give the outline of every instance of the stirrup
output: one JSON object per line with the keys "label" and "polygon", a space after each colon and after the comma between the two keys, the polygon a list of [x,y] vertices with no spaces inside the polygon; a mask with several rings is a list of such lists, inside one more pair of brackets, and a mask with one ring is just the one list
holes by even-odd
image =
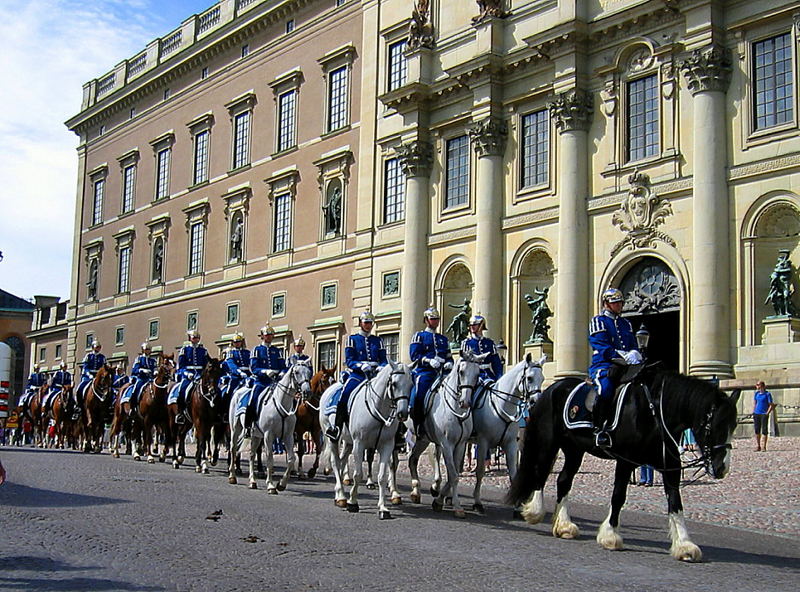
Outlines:
{"label": "stirrup", "polygon": [[595,446],[602,449],[609,449],[612,445],[612,441],[610,436],[605,429],[601,429],[595,432]]}
{"label": "stirrup", "polygon": [[333,425],[328,427],[326,431],[326,436],[333,440],[338,440],[340,436],[340,430],[337,425]]}
{"label": "stirrup", "polygon": [[183,411],[181,410],[176,414],[175,421],[176,424],[185,424],[185,415]]}

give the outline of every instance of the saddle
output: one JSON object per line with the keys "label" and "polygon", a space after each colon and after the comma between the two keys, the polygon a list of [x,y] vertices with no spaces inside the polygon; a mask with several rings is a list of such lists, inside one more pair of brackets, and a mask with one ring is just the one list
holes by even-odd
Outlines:
{"label": "saddle", "polygon": [[[580,382],[570,393],[566,400],[563,411],[563,420],[566,428],[571,430],[588,428],[594,429],[593,417],[592,412],[589,408],[594,406],[594,400],[597,395],[592,383],[586,382]],[[614,411],[607,424],[606,431],[611,433],[617,426],[620,414],[632,380],[638,373],[638,370],[628,381],[617,386],[611,404]]]}

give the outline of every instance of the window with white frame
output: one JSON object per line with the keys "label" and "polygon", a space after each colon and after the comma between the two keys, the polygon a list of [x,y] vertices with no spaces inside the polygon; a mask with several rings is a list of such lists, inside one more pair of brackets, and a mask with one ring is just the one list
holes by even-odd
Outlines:
{"label": "window with white frame", "polygon": [[169,196],[169,180],[171,151],[171,147],[166,147],[157,151],[156,156],[156,177],[155,200],[163,199]]}
{"label": "window with white frame", "polygon": [[202,266],[204,239],[204,225],[202,221],[191,223],[189,233],[189,256],[188,275],[194,275],[202,272]]}
{"label": "window with white frame", "polygon": [[446,141],[446,177],[445,200],[445,209],[454,208],[468,204],[469,199],[469,181],[470,175],[469,164],[469,142],[467,134]]}
{"label": "window with white frame", "polygon": [[550,135],[550,118],[548,109],[542,109],[522,116],[521,120],[522,128],[522,161],[521,184],[522,188],[546,185],[549,181]]}
{"label": "window with white frame", "polygon": [[278,98],[278,119],[279,123],[278,128],[277,151],[280,152],[296,146],[296,110],[298,90],[294,89],[289,91],[281,94]]}
{"label": "window with white frame", "polygon": [[47,348],[43,347],[39,349],[39,362],[41,363],[45,362],[46,358],[46,349]]}
{"label": "window with white frame", "polygon": [[651,75],[628,81],[627,86],[627,136],[626,140],[627,154],[627,161],[632,162],[655,156],[659,154],[659,103],[657,74]]}
{"label": "window with white frame", "polygon": [[186,330],[189,331],[197,330],[198,326],[198,311],[192,311],[187,313],[187,319]]}
{"label": "window with white frame", "polygon": [[148,339],[153,340],[158,339],[159,335],[160,324],[158,319],[154,319],[149,321],[148,334]]}
{"label": "window with white frame", "polygon": [[384,223],[393,223],[404,219],[405,176],[400,165],[399,159],[395,157],[386,160],[384,166]]}
{"label": "window with white frame", "polygon": [[85,349],[88,350],[92,349],[92,345],[95,340],[95,336],[94,333],[87,333],[85,339]]}
{"label": "window with white frame", "polygon": [[132,211],[134,208],[135,192],[136,164],[131,164],[124,167],[122,173],[122,213],[126,213]]}
{"label": "window with white frame", "polygon": [[759,41],[753,43],[753,65],[752,70],[754,110],[754,129],[759,130],[793,122],[794,118],[794,89],[791,34],[788,32]]}
{"label": "window with white frame", "polygon": [[233,303],[226,306],[226,326],[234,326],[239,324],[239,303]]}
{"label": "window with white frame", "polygon": [[318,369],[323,367],[329,369],[333,368],[337,363],[337,358],[336,353],[337,345],[336,341],[324,341],[316,344],[317,356],[316,364]]}
{"label": "window with white frame", "polygon": [[233,154],[232,169],[237,169],[250,163],[249,149],[250,141],[250,133],[251,111],[245,111],[235,116],[233,120]]}
{"label": "window with white frame", "polygon": [[388,50],[388,90],[391,91],[401,87],[406,83],[408,70],[407,61],[405,54],[407,43],[406,39],[390,44]]}
{"label": "window with white frame", "polygon": [[196,185],[208,181],[209,155],[209,149],[210,131],[206,129],[196,133],[193,139],[194,143],[193,174],[193,184]]}
{"label": "window with white frame", "polygon": [[286,308],[286,295],[283,293],[279,294],[272,295],[272,305],[271,316],[274,318],[281,317],[285,316]]}
{"label": "window with white frame", "polygon": [[62,358],[62,346],[63,345],[59,344],[55,346],[55,359],[57,359],[57,360]]}
{"label": "window with white frame", "polygon": [[124,327],[115,327],[115,345],[118,346],[124,345],[124,341],[125,331]]}
{"label": "window with white frame", "polygon": [[102,217],[105,186],[105,178],[98,178],[94,180],[93,187],[93,198],[92,221],[92,226],[97,225],[102,223]]}
{"label": "window with white frame", "polygon": [[387,334],[381,334],[380,336],[383,342],[386,353],[388,359],[395,361],[399,359],[399,333],[389,333]]}
{"label": "window with white frame", "polygon": [[291,237],[291,195],[287,193],[283,193],[275,196],[274,201],[274,230],[273,251],[278,252],[290,249]]}
{"label": "window with white frame", "polygon": [[331,132],[344,127],[347,125],[347,112],[348,90],[347,86],[348,72],[347,66],[342,66],[331,71],[328,75],[328,98],[327,131]]}
{"label": "window with white frame", "polygon": [[130,287],[129,283],[131,254],[131,246],[124,246],[119,248],[118,259],[118,281],[117,292],[121,294],[128,292]]}

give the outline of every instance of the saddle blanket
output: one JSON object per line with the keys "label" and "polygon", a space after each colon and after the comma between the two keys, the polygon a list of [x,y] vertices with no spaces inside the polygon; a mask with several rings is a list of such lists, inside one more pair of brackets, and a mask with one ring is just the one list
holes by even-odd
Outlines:
{"label": "saddle blanket", "polygon": [[336,413],[336,409],[341,397],[343,390],[344,384],[339,384],[329,400],[324,410],[324,413],[327,417]]}
{"label": "saddle blanket", "polygon": [[169,394],[167,402],[168,405],[177,404],[178,397],[180,385],[180,381],[179,383],[175,384]]}
{"label": "saddle blanket", "polygon": [[247,409],[250,404],[253,393],[255,389],[260,389],[258,396],[258,400],[255,405],[256,409],[256,416],[260,415],[261,409],[275,388],[275,384],[264,387],[260,385],[250,386],[237,402],[235,415],[238,417],[246,413]]}
{"label": "saddle blanket", "polygon": [[[586,404],[586,399],[591,395],[596,396],[593,385],[585,382],[581,382],[571,391],[567,398],[563,411],[563,420],[566,427],[569,429],[594,428],[592,412],[587,409]],[[606,431],[613,431],[617,426],[622,406],[628,390],[630,383],[627,383],[617,390],[615,397],[613,419]]]}

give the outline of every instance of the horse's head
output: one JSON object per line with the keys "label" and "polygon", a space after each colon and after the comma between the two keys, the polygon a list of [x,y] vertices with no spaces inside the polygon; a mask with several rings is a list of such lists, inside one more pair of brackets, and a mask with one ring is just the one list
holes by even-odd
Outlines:
{"label": "horse's head", "polygon": [[205,392],[218,392],[217,384],[223,373],[222,367],[220,361],[216,358],[209,358],[201,374],[200,381],[202,388]]}
{"label": "horse's head", "polygon": [[113,370],[107,363],[96,372],[93,382],[95,390],[99,393],[104,394],[112,387],[114,374]]}
{"label": "horse's head", "polygon": [[708,474],[717,479],[725,478],[730,469],[730,456],[731,446],[730,442],[737,423],[737,402],[741,393],[738,388],[729,396],[715,388],[717,394],[714,401],[709,408],[703,423],[695,432],[695,437],[702,452],[704,465]]}
{"label": "horse's head", "polygon": [[458,393],[458,400],[461,408],[466,409],[471,406],[472,397],[478,382],[480,374],[480,367],[490,355],[490,353],[480,354],[475,354],[471,349],[462,349],[460,353],[460,357],[458,361],[455,365],[451,374],[455,374],[456,386]]}
{"label": "horse's head", "polygon": [[392,402],[396,409],[398,418],[401,422],[405,422],[408,417],[410,396],[413,385],[413,380],[409,369],[405,364],[389,360],[389,362],[383,370],[389,372],[389,381],[387,391]]}
{"label": "horse's head", "polygon": [[310,383],[311,389],[311,394],[316,398],[321,396],[324,391],[337,381],[335,376],[336,372],[335,367],[328,369],[323,366],[321,370],[317,371],[312,378]]}
{"label": "horse's head", "polygon": [[288,381],[288,387],[298,396],[302,396],[303,399],[307,399],[311,393],[311,381],[312,377],[311,360],[308,359],[295,362],[286,373],[285,377]]}
{"label": "horse's head", "polygon": [[157,375],[156,378],[160,381],[168,381],[172,379],[174,374],[175,368],[174,353],[168,354],[162,354],[159,355],[157,371]]}
{"label": "horse's head", "polygon": [[533,360],[532,354],[528,353],[523,361],[524,365],[522,376],[520,382],[520,390],[525,402],[530,405],[537,400],[541,394],[544,377],[542,366],[546,359],[546,355],[544,355],[538,360]]}

